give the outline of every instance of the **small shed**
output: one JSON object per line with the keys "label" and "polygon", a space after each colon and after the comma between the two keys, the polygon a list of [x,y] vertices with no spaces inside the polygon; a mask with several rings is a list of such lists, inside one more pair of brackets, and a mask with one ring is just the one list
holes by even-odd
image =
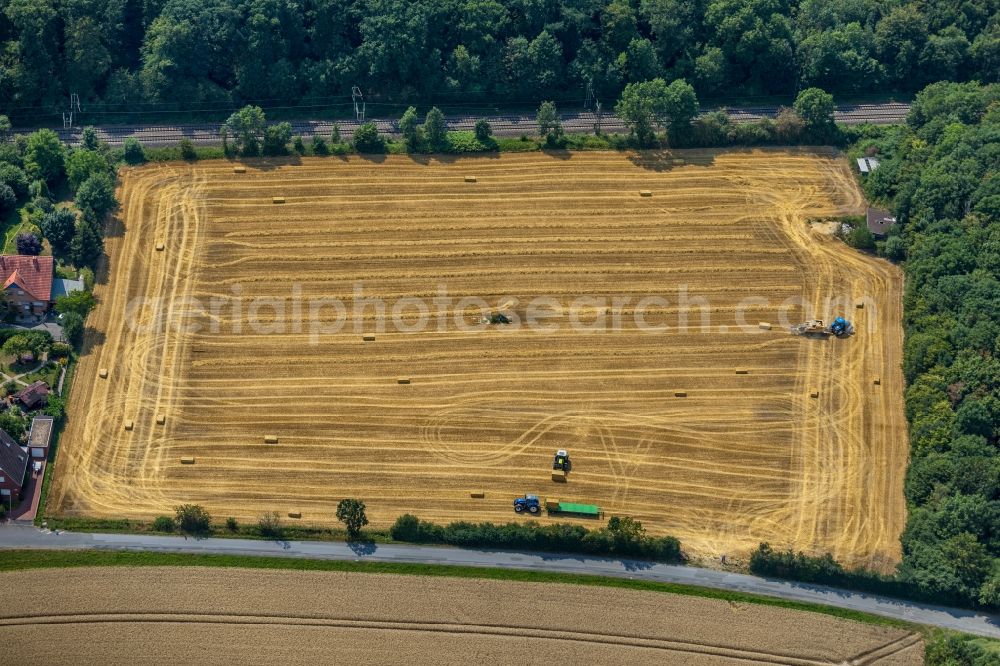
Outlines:
{"label": "small shed", "polygon": [[43,406],[47,403],[47,397],[49,393],[49,386],[44,382],[39,380],[15,394],[15,401],[21,404],[24,409],[34,409]]}
{"label": "small shed", "polygon": [[865,157],[863,158],[858,158],[857,162],[860,173],[867,174],[877,169],[879,165],[879,159],[872,157]]}
{"label": "small shed", "polygon": [[53,280],[51,301],[52,300],[53,304],[58,297],[65,296],[71,293],[84,290],[84,284],[83,280],[77,280],[57,278]]}
{"label": "small shed", "polygon": [[54,419],[52,416],[42,415],[33,418],[30,428],[28,438],[28,446],[31,457],[43,459],[47,457],[54,423]]}
{"label": "small shed", "polygon": [[869,207],[866,214],[867,228],[875,237],[884,237],[889,233],[889,229],[896,223],[896,219],[889,211],[872,207]]}

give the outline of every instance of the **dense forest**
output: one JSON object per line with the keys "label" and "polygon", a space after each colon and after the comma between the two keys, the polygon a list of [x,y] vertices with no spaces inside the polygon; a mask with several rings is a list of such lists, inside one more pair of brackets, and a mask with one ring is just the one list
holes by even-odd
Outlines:
{"label": "dense forest", "polygon": [[961,598],[1000,607],[1000,278],[1000,86],[937,83],[918,94],[907,123],[865,146],[882,157],[882,164],[865,183],[871,196],[890,202],[901,223],[902,235],[887,252],[905,258],[905,344],[906,412],[911,425],[911,462],[905,488],[911,512],[903,539],[904,558],[899,577],[940,598]]}
{"label": "dense forest", "polygon": [[601,100],[612,101],[627,83],[659,78],[691,81],[701,98],[789,95],[812,85],[839,95],[917,90],[940,79],[994,81],[1000,76],[1000,17],[998,0],[639,0],[489,0],[0,0],[0,110],[17,122],[65,108],[72,92],[91,108],[196,108],[200,105],[240,105],[249,101],[275,106],[344,98],[355,84],[374,99],[450,103],[536,103],[542,98],[583,102],[587,84]]}

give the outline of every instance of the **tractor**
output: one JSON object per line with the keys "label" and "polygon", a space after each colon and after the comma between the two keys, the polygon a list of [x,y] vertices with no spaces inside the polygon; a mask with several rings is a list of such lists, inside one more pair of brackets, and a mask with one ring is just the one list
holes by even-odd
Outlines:
{"label": "tractor", "polygon": [[515,498],[513,503],[515,513],[522,513],[526,511],[532,514],[538,514],[541,510],[541,505],[539,499],[536,495],[526,495],[523,497]]}
{"label": "tractor", "polygon": [[844,337],[854,334],[854,326],[842,316],[838,316],[829,327],[830,332],[837,337]]}
{"label": "tractor", "polygon": [[569,472],[571,468],[571,464],[568,453],[566,450],[559,449],[556,453],[554,457],[552,470],[561,470],[565,472]]}
{"label": "tractor", "polygon": [[846,337],[854,334],[854,326],[842,316],[838,316],[830,325],[824,325],[823,320],[816,319],[790,327],[790,332],[795,335],[814,336],[823,336],[834,335],[838,337]]}

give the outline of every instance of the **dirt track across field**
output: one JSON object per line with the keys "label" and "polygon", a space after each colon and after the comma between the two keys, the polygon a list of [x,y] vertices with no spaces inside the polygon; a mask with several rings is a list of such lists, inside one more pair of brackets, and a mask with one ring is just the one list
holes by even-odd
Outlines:
{"label": "dirt track across field", "polygon": [[[861,255],[806,223],[810,217],[863,212],[864,202],[842,158],[806,151],[679,152],[672,154],[586,153],[444,160],[404,157],[307,159],[295,164],[250,164],[239,174],[228,161],[148,166],[124,173],[120,221],[106,239],[109,262],[72,392],[69,428],[62,438],[49,510],[65,515],[153,517],[184,501],[203,504],[216,516],[254,520],[266,510],[299,511],[305,524],[332,524],[339,498],[363,497],[374,525],[384,527],[405,511],[432,520],[510,520],[512,498],[525,492],[600,505],[606,514],[631,514],[653,532],[675,534],[693,555],[741,555],[764,540],[879,568],[896,563],[905,515],[902,486],[907,454],[901,371],[901,275],[890,264]],[[786,324],[840,313],[853,320],[859,332],[849,339],[808,339],[789,335]],[[474,296],[524,322],[533,298],[546,297],[537,326],[477,326],[476,302]],[[549,480],[552,454],[569,448],[574,466],[566,485]]]}
{"label": "dirt track across field", "polygon": [[840,664],[921,665],[923,643],[918,635],[899,629],[873,626],[802,611],[658,593],[558,584],[327,572],[165,567],[161,568],[72,568],[0,573],[0,584],[19,599],[32,598],[31,613],[21,613],[13,605],[0,609],[0,641],[25,664],[278,663],[528,664],[533,663],[641,664],[683,663],[697,665],[762,663],[813,666]]}

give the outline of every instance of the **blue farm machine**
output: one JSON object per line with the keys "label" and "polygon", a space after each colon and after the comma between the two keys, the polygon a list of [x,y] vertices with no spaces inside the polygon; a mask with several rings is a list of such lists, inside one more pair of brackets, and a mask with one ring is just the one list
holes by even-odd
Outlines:
{"label": "blue farm machine", "polygon": [[833,322],[827,325],[822,320],[816,319],[790,327],[791,334],[806,336],[826,336],[833,335],[837,337],[847,337],[854,334],[854,328],[852,323],[841,316],[837,316]]}

